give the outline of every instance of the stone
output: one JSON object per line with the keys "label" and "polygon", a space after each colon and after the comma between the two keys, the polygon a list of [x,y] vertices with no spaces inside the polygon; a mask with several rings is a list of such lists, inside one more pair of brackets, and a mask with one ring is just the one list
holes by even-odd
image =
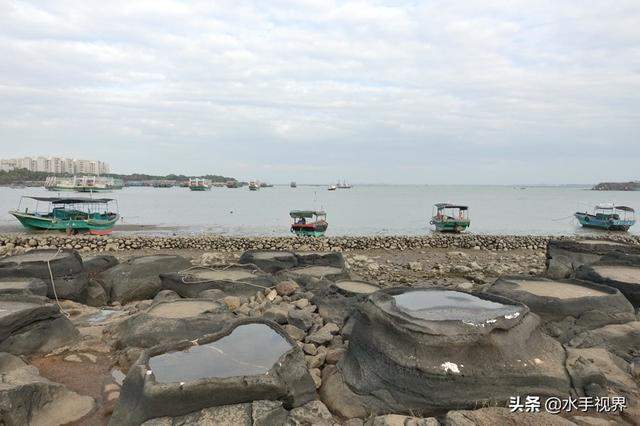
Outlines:
{"label": "stone", "polygon": [[371,426],[439,426],[439,422],[434,418],[419,418],[401,415],[391,414],[389,415],[379,416],[374,418]]}
{"label": "stone", "polygon": [[263,318],[271,320],[279,324],[286,324],[288,320],[287,321],[288,316],[288,312],[286,309],[279,307],[275,306],[271,307],[264,311]]}
{"label": "stone", "polygon": [[160,274],[181,271],[191,266],[189,260],[180,256],[166,255],[155,255],[132,258],[100,274],[100,279],[110,296],[110,301],[116,301],[122,304],[137,300],[152,299],[162,289],[160,281]]}
{"label": "stone", "polygon": [[[252,426],[252,405],[248,403],[243,404],[235,404],[210,407],[184,415],[172,417],[160,417],[149,420],[142,423],[143,426],[164,426],[187,425],[200,425],[204,426],[225,425]],[[115,426],[112,420],[109,424]]]}
{"label": "stone", "polygon": [[103,287],[99,283],[92,279],[89,279],[86,289],[85,305],[96,307],[104,306],[108,304],[108,297]]}
{"label": "stone", "polygon": [[304,298],[302,298],[293,302],[293,305],[298,308],[300,309],[304,309],[305,307],[309,306],[310,303],[308,299]]}
{"label": "stone", "polygon": [[305,353],[309,355],[316,355],[317,353],[317,348],[315,345],[308,343],[304,344],[303,344],[302,348]]}
{"label": "stone", "polygon": [[413,262],[409,262],[408,264],[408,268],[412,271],[416,272],[424,270],[423,269],[423,265],[419,262],[415,261]]}
{"label": "stone", "polygon": [[629,362],[640,352],[640,321],[634,321],[624,324],[612,324],[597,329],[585,331],[573,338],[568,343],[569,346],[577,348],[584,348],[601,347],[606,349],[617,356]]}
{"label": "stone", "polygon": [[241,302],[239,297],[235,296],[227,296],[222,299],[224,303],[230,311],[234,311],[240,307],[241,306]]}
{"label": "stone", "polygon": [[300,341],[304,339],[306,335],[305,331],[302,330],[292,325],[288,324],[283,327],[285,332],[294,340],[296,341]]}
{"label": "stone", "polygon": [[550,414],[543,411],[538,413],[516,412],[512,413],[509,408],[484,408],[479,410],[467,411],[451,411],[447,413],[445,420],[446,426],[485,426],[504,425],[506,424],[516,426],[575,426],[574,423],[559,416]]}
{"label": "stone", "polygon": [[94,276],[103,272],[115,266],[119,263],[115,257],[111,255],[96,255],[83,260],[84,271],[88,273],[90,276]]}
{"label": "stone", "polygon": [[346,348],[340,347],[336,347],[338,348],[329,348],[327,351],[325,361],[328,364],[336,364],[339,360],[343,358],[345,353],[346,353]]}
{"label": "stone", "polygon": [[66,424],[78,421],[91,412],[95,404],[91,397],[79,395],[60,384],[52,382],[40,376],[37,368],[26,364],[19,358],[5,353],[0,353],[0,374],[2,378],[2,383],[0,387],[0,411],[2,418],[2,423],[8,425],[29,425]]}
{"label": "stone", "polygon": [[295,292],[299,290],[300,286],[295,282],[291,280],[287,280],[279,283],[276,285],[275,289],[280,296],[292,296]]}
{"label": "stone", "polygon": [[222,299],[225,297],[225,293],[221,290],[217,289],[209,289],[203,291],[199,293],[197,297],[199,298],[213,300],[217,300]]}
{"label": "stone", "polygon": [[313,317],[311,313],[305,310],[290,309],[287,314],[287,321],[291,324],[305,331],[310,329],[313,324]]}
{"label": "stone", "polygon": [[181,296],[179,295],[175,292],[171,290],[161,290],[161,291],[157,293],[155,297],[153,299],[153,304],[164,302],[172,301],[181,299]]}
{"label": "stone", "polygon": [[307,425],[329,426],[333,426],[333,417],[325,405],[320,400],[314,400],[300,407],[295,408],[291,410],[286,424],[289,426],[309,426]]}
{"label": "stone", "polygon": [[294,253],[285,251],[271,250],[249,250],[242,254],[239,261],[240,264],[251,264],[256,266],[263,271],[270,273],[275,273],[284,270],[293,268],[298,266],[298,259]]}
{"label": "stone", "polygon": [[281,401],[273,401],[265,400],[263,401],[254,401],[252,404],[252,426],[261,426],[284,425],[288,416],[288,412],[285,410]]}
{"label": "stone", "polygon": [[326,353],[320,353],[311,356],[307,356],[306,359],[307,365],[309,369],[320,368],[324,364],[326,356]]}

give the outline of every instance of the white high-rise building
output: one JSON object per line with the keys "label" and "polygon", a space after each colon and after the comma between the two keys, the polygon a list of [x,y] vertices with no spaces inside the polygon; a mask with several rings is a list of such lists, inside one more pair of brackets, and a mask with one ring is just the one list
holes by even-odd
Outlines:
{"label": "white high-rise building", "polygon": [[108,164],[102,161],[74,159],[58,157],[46,157],[41,156],[37,157],[26,157],[14,159],[0,159],[0,170],[7,171],[18,169],[25,169],[36,172],[45,172],[55,174],[59,174],[63,173],[70,174],[91,174],[95,175],[106,174],[110,172],[110,168]]}

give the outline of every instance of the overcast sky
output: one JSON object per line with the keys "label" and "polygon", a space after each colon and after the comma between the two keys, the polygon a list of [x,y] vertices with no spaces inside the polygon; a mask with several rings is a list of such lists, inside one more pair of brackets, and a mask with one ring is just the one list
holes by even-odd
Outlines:
{"label": "overcast sky", "polygon": [[640,0],[424,1],[238,0],[222,1],[24,1],[0,0],[0,156],[55,155],[106,160],[115,172],[183,173],[188,174],[218,173],[246,179],[255,178],[275,182],[328,182],[341,178],[357,183],[578,183],[640,178]]}

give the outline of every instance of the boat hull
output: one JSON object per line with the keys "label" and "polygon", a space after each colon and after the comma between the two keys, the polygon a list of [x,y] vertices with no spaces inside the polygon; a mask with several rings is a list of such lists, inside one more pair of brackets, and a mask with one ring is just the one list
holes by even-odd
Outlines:
{"label": "boat hull", "polygon": [[14,216],[26,229],[41,230],[53,230],[64,231],[71,230],[79,232],[87,232],[91,233],[102,234],[111,232],[115,224],[120,216],[116,214],[112,219],[106,220],[97,220],[93,219],[81,220],[62,220],[22,213],[14,210],[9,213]]}
{"label": "boat hull", "polygon": [[212,188],[208,187],[201,187],[191,186],[189,187],[191,191],[208,191]]}
{"label": "boat hull", "polygon": [[298,236],[304,236],[319,237],[323,237],[328,227],[326,223],[314,224],[295,224],[291,226],[291,232]]}
{"label": "boat hull", "polygon": [[635,220],[624,220],[608,218],[610,219],[599,218],[593,215],[581,213],[576,213],[575,217],[583,227],[613,231],[628,231],[630,227],[635,224]]}
{"label": "boat hull", "polygon": [[466,230],[470,225],[470,221],[462,220],[444,220],[432,219],[430,223],[435,226],[437,232],[441,232],[460,233]]}

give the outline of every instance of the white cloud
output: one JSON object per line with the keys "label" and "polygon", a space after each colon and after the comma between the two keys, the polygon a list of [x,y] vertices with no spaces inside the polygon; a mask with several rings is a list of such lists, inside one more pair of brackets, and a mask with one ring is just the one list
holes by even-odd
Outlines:
{"label": "white cloud", "polygon": [[[584,2],[484,1],[455,2],[278,0],[273,2],[81,1],[6,1],[0,3],[0,138],[3,155],[56,152],[71,155],[102,155],[121,171],[132,171],[144,164],[152,172],[217,172],[236,175],[252,167],[267,174],[264,179],[288,181],[293,170],[302,174],[300,181],[326,181],[350,168],[352,181],[443,182],[442,161],[461,170],[454,179],[458,182],[503,181],[569,182],[632,177],[619,165],[640,153],[640,28],[640,4],[636,1]],[[529,160],[543,161],[552,153],[567,156],[568,167],[552,160],[541,177],[520,164]],[[598,156],[602,164],[592,173],[584,170]],[[505,169],[497,173],[487,172],[488,163]]]}

